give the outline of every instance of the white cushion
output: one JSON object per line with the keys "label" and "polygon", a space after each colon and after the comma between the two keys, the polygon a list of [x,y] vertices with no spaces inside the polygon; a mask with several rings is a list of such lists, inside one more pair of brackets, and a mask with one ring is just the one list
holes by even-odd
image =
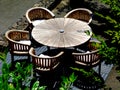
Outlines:
{"label": "white cushion", "polygon": [[36,20],[32,21],[33,26],[35,26],[44,21],[45,20]]}
{"label": "white cushion", "polygon": [[21,40],[17,42],[19,43],[29,45],[31,44],[31,41],[29,40]]}
{"label": "white cushion", "polygon": [[49,58],[50,56],[42,54],[40,54],[39,57],[45,58]]}
{"label": "white cushion", "polygon": [[90,51],[85,52],[88,53],[90,53]]}
{"label": "white cushion", "polygon": [[[49,66],[50,66],[51,62],[48,62],[48,59],[42,59],[44,60],[37,62],[44,66]],[[40,54],[39,57],[44,58],[49,58],[50,56],[42,54]],[[45,65],[45,64],[46,64],[47,65]]]}

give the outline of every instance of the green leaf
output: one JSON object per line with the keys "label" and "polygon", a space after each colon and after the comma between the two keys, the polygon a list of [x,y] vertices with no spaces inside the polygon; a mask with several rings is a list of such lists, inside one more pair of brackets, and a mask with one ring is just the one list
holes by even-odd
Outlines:
{"label": "green leaf", "polygon": [[77,76],[75,76],[74,72],[70,75],[69,79],[72,84],[77,78]]}
{"label": "green leaf", "polygon": [[17,68],[21,68],[20,63],[18,61],[15,66]]}
{"label": "green leaf", "polygon": [[32,90],[37,90],[37,89],[39,85],[39,81],[36,81],[33,85]]}
{"label": "green leaf", "polygon": [[37,89],[40,90],[45,90],[47,86],[41,86]]}
{"label": "green leaf", "polygon": [[62,87],[61,86],[59,90],[66,90]]}
{"label": "green leaf", "polygon": [[90,31],[88,30],[87,30],[84,32],[88,35],[90,35]]}

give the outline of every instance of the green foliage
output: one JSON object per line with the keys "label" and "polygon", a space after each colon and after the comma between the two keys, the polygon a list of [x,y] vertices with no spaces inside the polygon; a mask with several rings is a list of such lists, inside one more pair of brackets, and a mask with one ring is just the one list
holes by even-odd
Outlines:
{"label": "green foliage", "polygon": [[89,42],[90,46],[88,44],[88,46],[91,50],[93,47],[93,50],[96,49],[94,50],[102,48],[101,47],[101,45],[105,45],[106,44],[104,38],[98,35],[95,35],[93,32],[92,38],[96,39],[96,41],[94,41],[90,43]]}
{"label": "green foliage", "polygon": [[101,42],[99,46],[99,47],[96,45],[98,47],[99,51],[100,57],[101,55],[101,60],[103,60],[107,63],[105,64],[114,64],[112,63],[117,64],[120,63],[116,61],[118,61],[118,58],[116,58],[118,55],[118,49],[117,48],[112,46],[113,47],[108,46],[105,41],[103,37],[102,39],[102,37],[97,35],[94,35],[92,36]]}
{"label": "green foliage", "polygon": [[[22,86],[25,86],[26,83],[29,82],[30,78],[29,77],[31,73],[30,74],[31,70],[30,72],[31,68],[31,65],[26,66],[26,68],[22,68],[24,67],[19,63],[18,62],[15,66],[15,70],[13,71],[10,70],[11,64],[7,64],[5,61],[5,60],[1,63],[3,63],[2,66],[2,74],[0,76],[0,86],[1,90],[28,90],[28,87],[27,86],[23,88]],[[21,83],[24,82],[24,84]],[[11,80],[12,78],[12,82]]]}
{"label": "green foliage", "polygon": [[76,67],[71,67],[72,70],[73,68],[73,70],[81,72],[83,76],[84,75],[86,77],[91,77],[93,74],[94,73],[93,70],[90,70],[90,72],[83,70],[85,69],[74,68]]}
{"label": "green foliage", "polygon": [[7,48],[3,51],[5,52],[0,52],[0,60],[5,61],[8,50]]}
{"label": "green foliage", "polygon": [[59,90],[70,90],[70,87],[72,84],[77,78],[78,77],[74,75],[76,74],[72,73],[69,77],[62,76],[61,79],[62,77],[61,88],[60,86]]}
{"label": "green foliage", "polygon": [[101,56],[101,60],[103,60],[107,63],[105,64],[118,64],[118,60],[117,56],[118,56],[117,52],[118,52],[116,48],[114,47],[108,47],[107,45],[103,46],[105,45],[101,45],[101,47],[99,53]]}
{"label": "green foliage", "polygon": [[116,43],[114,44],[120,45],[120,30],[118,31],[113,31],[109,30],[105,32],[110,36],[111,36],[112,41],[110,42],[112,43]]}
{"label": "green foliage", "polygon": [[108,15],[104,15],[97,13],[96,14],[104,19],[108,21],[109,25],[111,25],[111,29],[108,30],[104,33],[107,33],[112,39],[112,41],[110,42],[117,44],[115,45],[120,45],[120,40],[119,42],[120,38],[120,19],[119,21],[120,15],[120,1],[118,0],[111,0],[113,1],[109,0],[101,0],[102,2],[108,5],[109,5],[110,9],[110,13]]}
{"label": "green foliage", "polygon": [[33,85],[32,90],[45,90],[46,88],[46,86],[39,86],[39,81],[36,81]]}
{"label": "green foliage", "polygon": [[3,62],[2,69],[2,74],[0,76],[0,86],[1,90],[16,90],[12,83],[9,83],[8,81],[10,77],[9,75],[10,71],[9,69],[11,65],[6,63],[7,62]]}
{"label": "green foliage", "polygon": [[31,65],[26,65],[25,67],[25,63],[22,63],[22,64],[18,62],[17,62],[15,66],[15,70],[13,71],[8,75],[10,75],[12,79],[12,83],[16,86],[16,89],[23,88],[21,87],[26,85],[24,84],[28,84],[26,83],[30,82],[31,79],[29,78],[31,75],[32,65],[30,64]]}
{"label": "green foliage", "polygon": [[110,6],[112,14],[115,16],[119,17],[120,15],[120,1],[118,0],[101,0],[102,2]]}
{"label": "green foliage", "polygon": [[[0,54],[0,57],[4,58],[3,59],[2,64],[3,62],[2,67],[2,74],[0,76],[0,89],[3,90],[29,90],[29,87],[24,85],[31,81],[32,78],[29,78],[31,74],[32,66],[31,64],[26,66],[24,62],[22,64],[18,62],[16,64],[14,70],[10,71],[12,70],[10,70],[11,64],[7,64],[5,61],[6,57],[5,58],[6,54],[2,53],[3,54],[5,55],[1,56]],[[64,76],[62,77],[63,81],[62,80],[60,90],[70,90],[67,88],[70,88],[70,86],[77,78],[78,77],[73,74],[75,73],[73,73],[68,77],[64,77]],[[39,81],[36,81],[33,86],[32,89],[33,90],[45,90],[46,86],[39,86]],[[13,81],[8,81],[11,79]]]}
{"label": "green foliage", "polygon": [[5,53],[0,52],[0,60],[4,61],[6,56]]}
{"label": "green foliage", "polygon": [[[69,67],[75,71],[80,72],[81,75],[83,75],[86,79],[89,80],[88,82],[90,82],[90,83],[95,83],[95,82],[98,82],[101,83],[101,81],[99,77],[94,76],[94,70],[93,69],[90,69],[90,71],[88,71],[84,69],[76,68],[76,67]],[[90,80],[89,80],[90,79]]]}
{"label": "green foliage", "polygon": [[117,64],[119,63],[118,60],[119,62],[118,58],[115,57],[117,57],[119,52],[117,48],[112,46],[113,47],[108,46],[106,43],[104,38],[99,35],[92,34],[94,35],[92,37],[97,39],[99,42],[100,43],[94,42],[90,43],[90,47],[92,47],[93,45],[94,48],[99,50],[99,53],[101,57],[101,60],[103,60],[107,63],[105,64],[114,64],[112,63]]}
{"label": "green foliage", "polygon": [[10,71],[9,69],[11,66],[11,64],[7,64],[5,61],[8,50],[6,49],[5,48],[4,52],[0,52],[0,60],[2,60],[2,70],[1,68],[2,74],[0,76],[0,89],[3,90],[15,90],[15,88],[12,83],[9,83],[8,81],[10,77],[9,75]]}
{"label": "green foliage", "polygon": [[102,46],[102,51],[105,51],[100,53],[104,56],[102,57],[105,58],[107,62],[108,63],[112,63],[117,65],[120,66],[119,62],[120,63],[119,57],[120,59],[120,18],[119,20],[120,16],[120,1],[118,0],[99,0],[101,1],[109,6],[110,8],[109,14],[103,15],[97,12],[96,15],[97,15],[107,21],[107,23],[105,23],[109,26],[108,30],[105,31],[105,32],[109,37],[108,39],[110,43],[103,48]]}

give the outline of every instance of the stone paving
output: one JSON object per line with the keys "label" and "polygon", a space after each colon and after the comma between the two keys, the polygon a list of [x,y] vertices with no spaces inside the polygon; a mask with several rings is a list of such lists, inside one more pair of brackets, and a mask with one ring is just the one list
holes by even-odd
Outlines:
{"label": "stone paving", "polygon": [[5,32],[8,30],[13,29],[22,29],[22,30],[26,28],[28,24],[28,20],[27,22],[25,15],[26,10],[30,8],[31,7],[40,6],[47,7],[53,2],[55,1],[53,0],[28,0],[30,1],[25,0],[23,4],[23,1],[21,0],[16,0],[18,1],[14,0],[11,1],[7,0],[0,0],[0,13],[1,11],[0,18],[0,46],[7,46],[6,39],[4,37]]}

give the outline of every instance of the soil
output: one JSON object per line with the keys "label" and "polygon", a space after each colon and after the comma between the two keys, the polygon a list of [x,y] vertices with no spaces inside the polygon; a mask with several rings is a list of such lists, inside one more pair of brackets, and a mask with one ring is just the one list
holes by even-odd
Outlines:
{"label": "soil", "polygon": [[[120,74],[116,71],[118,70],[116,70],[117,66],[114,66],[108,76],[107,80],[105,82],[106,87],[104,88],[107,88],[102,90],[120,90]],[[117,78],[118,76],[119,78],[119,79]]]}

